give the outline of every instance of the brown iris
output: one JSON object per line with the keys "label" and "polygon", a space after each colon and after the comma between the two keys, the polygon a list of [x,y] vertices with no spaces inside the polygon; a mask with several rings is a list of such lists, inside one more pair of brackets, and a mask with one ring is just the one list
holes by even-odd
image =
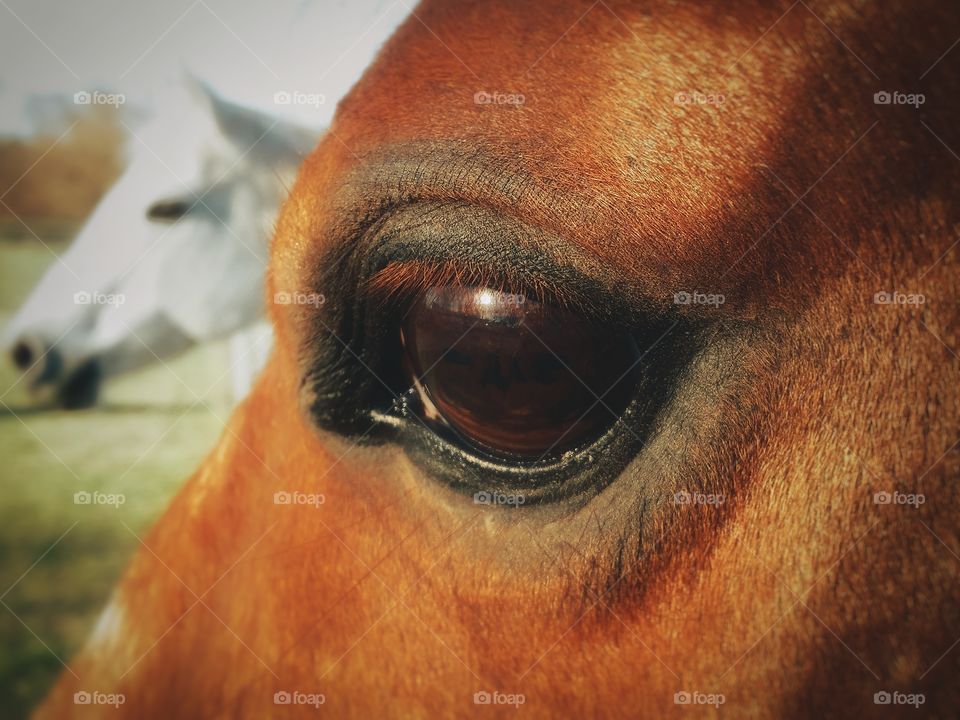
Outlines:
{"label": "brown iris", "polygon": [[637,348],[629,334],[591,322],[574,311],[486,288],[449,286],[430,289],[412,308],[402,329],[406,357],[420,395],[425,422],[445,424],[455,436],[493,455],[536,460],[549,458],[587,444],[613,425],[631,398],[637,379]]}

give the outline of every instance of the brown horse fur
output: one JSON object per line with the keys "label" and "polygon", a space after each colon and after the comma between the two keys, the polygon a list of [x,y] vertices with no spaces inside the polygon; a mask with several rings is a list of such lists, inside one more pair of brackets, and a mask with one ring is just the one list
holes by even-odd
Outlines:
{"label": "brown horse fur", "polygon": [[[454,717],[515,712],[514,707],[474,705],[474,692],[523,693],[525,716],[662,718],[706,710],[675,703],[676,692],[722,693],[733,717],[882,717],[914,709],[874,704],[874,692],[924,693],[926,717],[955,717],[960,703],[960,534],[958,530],[958,249],[960,166],[960,48],[945,53],[960,33],[960,5],[940,2],[535,2],[428,2],[415,10],[339,108],[336,122],[304,167],[275,231],[269,293],[320,290],[327,306],[273,305],[276,350],[251,396],[235,413],[219,443],[144,542],[91,639],[40,709],[37,717],[315,717],[314,707],[274,705],[277,690],[325,694],[323,712],[338,717]],[[321,328],[349,295],[337,258],[369,247],[368,233],[390,224],[452,234],[494,233],[589,269],[612,291],[652,312],[676,313],[708,338],[682,377],[671,411],[626,470],[584,501],[504,509],[477,505],[428,476],[398,442],[358,442],[314,420],[313,410],[331,400],[312,389],[311,356],[339,340]],[[124,693],[120,709],[73,705],[78,689]],[[388,269],[377,281],[386,289],[420,283],[431,268]],[[697,290],[726,296],[721,307],[671,306],[674,292]],[[725,494],[721,506],[677,505],[664,499],[683,489]],[[277,490],[324,494],[320,508],[273,505]],[[875,91],[925,94],[920,107],[874,104]],[[875,504],[875,492],[923,493],[921,507]],[[880,291],[924,294],[923,305],[876,304]],[[523,104],[476,104],[478,91],[523,95]],[[724,97],[721,105],[674,102],[684,90]],[[470,279],[478,270],[465,260],[458,271]],[[441,277],[457,280],[456,257]]]}

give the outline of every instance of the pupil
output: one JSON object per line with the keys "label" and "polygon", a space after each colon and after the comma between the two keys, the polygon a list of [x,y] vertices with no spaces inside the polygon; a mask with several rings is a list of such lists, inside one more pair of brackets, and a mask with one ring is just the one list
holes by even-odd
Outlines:
{"label": "pupil", "polygon": [[478,450],[496,456],[536,460],[552,458],[594,440],[613,424],[630,399],[637,379],[637,350],[632,338],[623,331],[601,327],[570,310],[486,288],[468,287],[431,288],[412,308],[401,331],[408,365],[416,379],[426,424],[456,436]]}

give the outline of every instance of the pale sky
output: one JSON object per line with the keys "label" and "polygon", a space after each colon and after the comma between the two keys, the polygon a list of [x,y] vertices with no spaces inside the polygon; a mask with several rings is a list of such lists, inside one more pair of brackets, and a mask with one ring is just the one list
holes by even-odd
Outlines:
{"label": "pale sky", "polygon": [[[53,96],[72,99],[75,92],[99,90],[124,93],[129,106],[150,108],[161,87],[188,71],[209,82],[223,97],[319,128],[328,123],[338,99],[351,87],[384,41],[409,12],[414,0],[162,0],[0,0],[0,135],[29,134],[33,129],[29,107]],[[273,100],[277,91],[323,94],[325,103],[277,106]]]}

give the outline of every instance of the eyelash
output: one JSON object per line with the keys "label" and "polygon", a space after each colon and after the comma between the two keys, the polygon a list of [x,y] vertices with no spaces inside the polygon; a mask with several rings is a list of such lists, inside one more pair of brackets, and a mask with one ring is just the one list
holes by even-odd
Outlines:
{"label": "eyelash", "polygon": [[375,303],[384,306],[392,302],[398,302],[409,307],[433,287],[483,287],[502,293],[515,295],[541,302],[551,302],[568,309],[573,308],[585,309],[587,303],[573,293],[535,279],[531,280],[509,272],[496,273],[476,263],[458,261],[452,262],[430,263],[415,261],[392,262],[365,282],[363,289]]}

